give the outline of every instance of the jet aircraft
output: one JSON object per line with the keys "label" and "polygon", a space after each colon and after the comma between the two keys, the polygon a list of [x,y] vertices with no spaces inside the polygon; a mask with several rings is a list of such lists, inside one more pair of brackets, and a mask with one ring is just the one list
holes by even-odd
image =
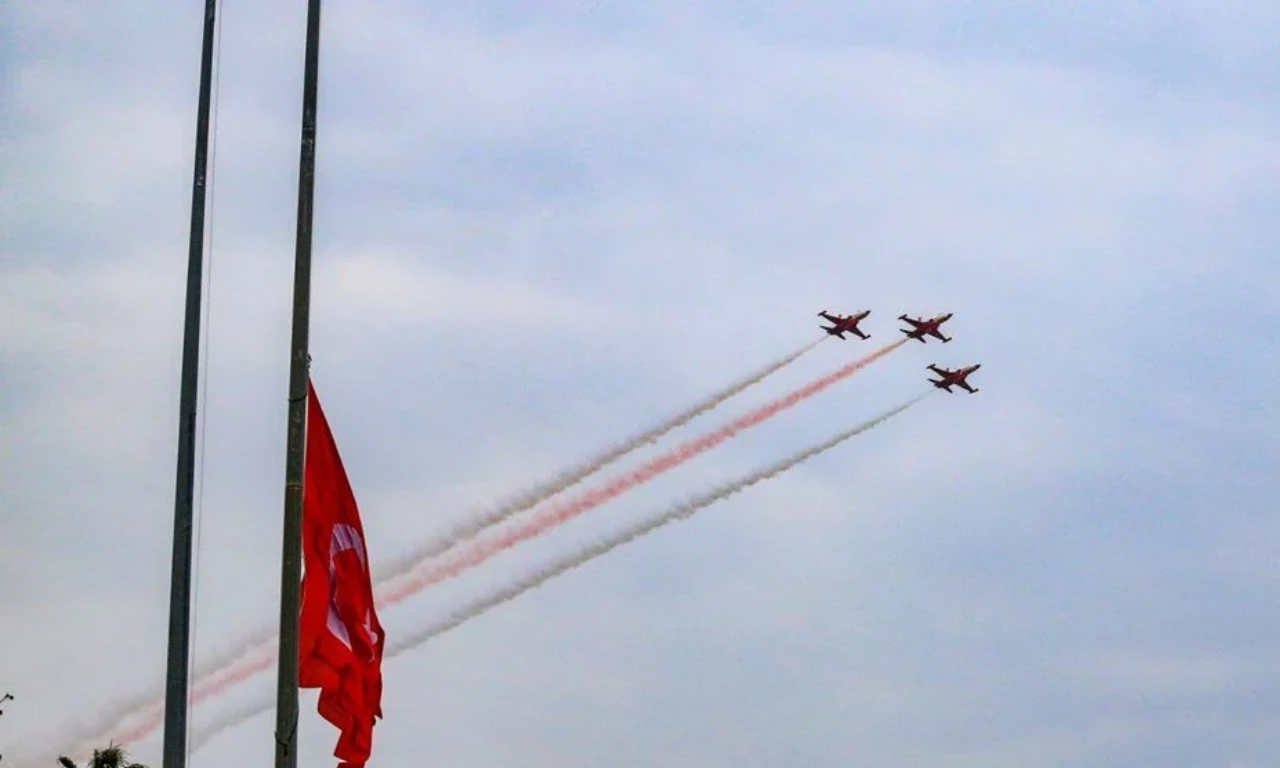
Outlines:
{"label": "jet aircraft", "polygon": [[940,379],[928,379],[934,386],[952,393],[951,386],[957,386],[972,394],[978,392],[978,388],[971,387],[966,380],[968,376],[980,368],[982,364],[977,364],[954,370],[939,367],[935,364],[931,364],[926,368],[939,375]]}
{"label": "jet aircraft", "polygon": [[941,325],[952,317],[953,313],[947,313],[943,315],[939,315],[927,320],[920,318],[911,318],[904,314],[897,319],[904,321],[912,326],[913,330],[900,329],[908,338],[912,338],[925,343],[924,336],[929,335],[939,339],[945,343],[953,340],[941,333],[939,329]]}
{"label": "jet aircraft", "polygon": [[824,331],[843,340],[845,331],[851,333],[864,340],[869,338],[869,334],[864,333],[858,329],[858,323],[864,319],[870,314],[870,310],[863,311],[849,316],[834,315],[828,314],[825,310],[818,313],[819,316],[832,323],[832,327],[821,326]]}

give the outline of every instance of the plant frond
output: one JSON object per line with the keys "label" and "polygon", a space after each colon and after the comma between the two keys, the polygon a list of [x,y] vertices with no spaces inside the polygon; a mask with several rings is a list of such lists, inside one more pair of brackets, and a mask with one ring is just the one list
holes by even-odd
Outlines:
{"label": "plant frond", "polygon": [[123,748],[118,745],[112,744],[103,750],[95,750],[94,759],[92,764],[92,768],[125,768],[124,763],[125,756]]}

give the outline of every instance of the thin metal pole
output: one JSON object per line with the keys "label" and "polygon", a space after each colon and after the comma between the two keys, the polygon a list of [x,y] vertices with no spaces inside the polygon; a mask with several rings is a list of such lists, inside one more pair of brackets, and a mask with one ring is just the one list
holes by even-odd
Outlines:
{"label": "thin metal pole", "polygon": [[203,254],[212,71],[217,0],[206,0],[205,6],[190,223],[183,348],[181,368],[177,466],[175,497],[163,745],[162,768],[183,768],[186,761],[187,714],[189,678],[191,590],[194,477],[203,276]]}
{"label": "thin metal pole", "polygon": [[301,577],[301,540],[307,398],[308,394],[310,294],[320,20],[321,0],[308,0],[296,238],[288,417],[282,558],[275,768],[296,768],[297,752],[300,581]]}

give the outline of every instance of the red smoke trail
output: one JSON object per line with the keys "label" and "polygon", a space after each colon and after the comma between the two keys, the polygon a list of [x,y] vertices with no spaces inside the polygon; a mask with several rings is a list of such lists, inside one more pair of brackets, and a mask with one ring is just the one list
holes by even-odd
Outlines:
{"label": "red smoke trail", "polygon": [[378,569],[375,578],[376,584],[384,584],[411,573],[425,561],[453,548],[461,542],[526,511],[576,485],[613,463],[718,406],[792,363],[830,337],[824,336],[715,393],[677,415],[618,444],[582,465],[568,469],[547,483],[515,498],[479,518],[457,525],[445,535],[433,539],[413,553]]}
{"label": "red smoke trail", "polygon": [[[476,543],[457,556],[414,577],[410,577],[377,597],[378,607],[396,604],[431,585],[456,575],[523,541],[545,532],[679,466],[706,451],[804,401],[851,376],[904,344],[905,337],[882,348],[751,412],[715,431],[689,441],[622,476],[584,493],[574,500],[556,505],[502,534]],[[234,666],[193,690],[192,703],[217,695],[274,665],[276,659],[269,649],[263,649],[263,656]],[[120,738],[125,744],[143,738],[161,724],[159,711]]]}
{"label": "red smoke trail", "polygon": [[[427,560],[451,548],[456,544],[535,506],[581,482],[610,464],[716,407],[795,361],[830,337],[825,336],[716,392],[677,415],[613,447],[582,465],[568,469],[544,484],[512,499],[482,517],[458,525],[446,534],[430,541],[412,554],[377,568],[374,574],[375,584],[388,583],[412,572]],[[256,650],[273,647],[276,627],[266,626],[199,665],[192,676],[197,685],[219,685],[215,681]],[[110,712],[99,717],[102,724],[87,733],[110,732],[141,713],[152,714],[162,705],[163,690],[155,690],[117,703]],[[98,743],[86,737],[85,744]]]}
{"label": "red smoke trail", "polygon": [[[521,580],[456,611],[444,620],[410,637],[403,637],[387,648],[385,659],[393,658],[443,633],[554,578],[670,523],[691,517],[699,511],[762,481],[767,480],[884,422],[922,400],[930,390],[849,430],[739,479],[687,500],[583,549],[552,562]],[[231,712],[193,734],[189,749],[193,753],[218,734],[270,708],[273,699],[264,697]],[[274,657],[265,655],[256,662],[219,679],[215,689],[197,692],[196,699],[213,695],[258,672],[270,668]],[[123,742],[127,744],[146,735],[159,725],[161,719],[158,710],[153,718],[125,736]]]}
{"label": "red smoke trail", "polygon": [[[515,582],[454,611],[438,622],[415,634],[400,639],[386,648],[384,659],[388,660],[408,651],[534,589],[549,581],[669,524],[691,518],[701,510],[819,455],[899,414],[935,390],[930,390],[860,425],[751,474],[703,493],[575,552],[548,563],[538,570]],[[270,709],[275,700],[264,695],[192,732],[189,750],[194,754],[219,734]]]}
{"label": "red smoke trail", "polygon": [[277,644],[273,642],[269,647],[263,649],[257,657],[243,662],[238,666],[233,666],[218,676],[202,684],[195,687],[192,696],[193,704],[221,693],[242,681],[260,672],[271,668],[277,661]]}
{"label": "red smoke trail", "polygon": [[379,599],[379,606],[395,604],[433,584],[456,575],[521,542],[545,532],[662,474],[725,442],[740,432],[755,426],[840,382],[904,344],[907,339],[902,339],[843,367],[739,418],[718,430],[687,442],[632,471],[585,493],[571,501],[553,505],[546,511],[490,539],[478,541],[459,555],[402,582]]}
{"label": "red smoke trail", "polygon": [[[259,673],[270,669],[276,664],[275,643],[270,648],[264,648],[261,654],[252,659],[230,667],[211,679],[193,687],[189,701],[192,705],[222,693],[243,681]],[[109,739],[126,746],[147,737],[161,725],[163,720],[163,711],[158,705],[149,709],[146,718],[126,731],[110,734]],[[80,753],[89,753],[94,746],[87,743],[78,748]]]}
{"label": "red smoke trail", "polygon": [[[273,642],[269,648],[264,648],[257,657],[229,668],[194,686],[190,694],[189,703],[193,705],[219,694],[253,676],[274,666],[277,660],[275,653],[276,644]],[[161,705],[154,705],[146,710],[147,717],[124,732],[110,733],[109,740],[125,745],[135,743],[151,734],[163,723],[163,711]],[[85,743],[76,750],[80,754],[88,754],[96,744]]]}

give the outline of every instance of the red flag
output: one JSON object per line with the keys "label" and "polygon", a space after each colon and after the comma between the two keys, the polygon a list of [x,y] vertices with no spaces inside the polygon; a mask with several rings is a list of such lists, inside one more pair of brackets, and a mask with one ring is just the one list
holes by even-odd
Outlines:
{"label": "red flag", "polygon": [[381,666],[385,637],[375,611],[367,551],[358,508],[339,455],[313,386],[309,382],[302,540],[305,571],[301,591],[299,686],[320,689],[318,708],[319,714],[342,731],[334,754],[342,761],[338,768],[362,768],[370,756],[375,718],[381,717]]}

